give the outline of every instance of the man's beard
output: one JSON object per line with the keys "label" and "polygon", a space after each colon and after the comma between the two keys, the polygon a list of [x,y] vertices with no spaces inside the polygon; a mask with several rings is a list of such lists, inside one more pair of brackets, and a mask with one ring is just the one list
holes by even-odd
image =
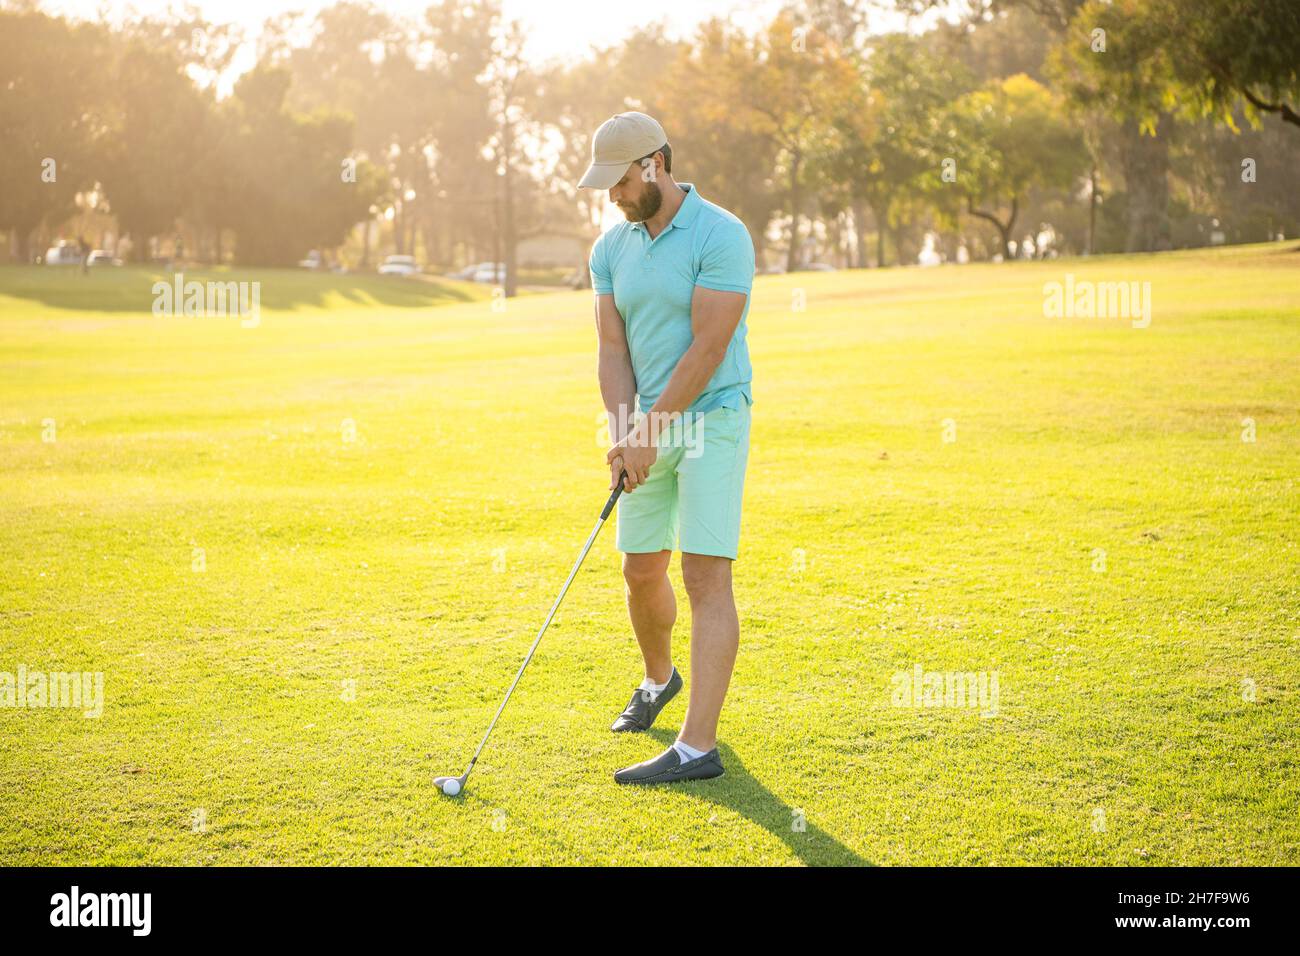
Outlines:
{"label": "man's beard", "polygon": [[629,222],[643,222],[654,216],[659,210],[662,204],[662,193],[656,182],[647,182],[641,197],[634,206],[619,206]]}

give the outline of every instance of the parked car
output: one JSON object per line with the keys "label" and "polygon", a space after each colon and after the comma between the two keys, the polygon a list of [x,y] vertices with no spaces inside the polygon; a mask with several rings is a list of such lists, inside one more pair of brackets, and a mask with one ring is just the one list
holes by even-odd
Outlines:
{"label": "parked car", "polygon": [[83,260],[80,249],[76,244],[64,240],[49,248],[46,253],[43,260],[46,265],[56,266],[67,265],[81,265]]}
{"label": "parked car", "polygon": [[299,268],[314,270],[321,270],[325,268],[325,262],[320,252],[316,250],[312,250],[307,254],[305,258],[297,263]]}
{"label": "parked car", "polygon": [[407,255],[390,255],[385,258],[377,271],[382,275],[391,275],[408,276],[418,274],[421,270],[414,257]]}
{"label": "parked car", "polygon": [[488,262],[478,263],[474,272],[470,277],[470,281],[478,283],[490,283],[494,284],[505,281],[505,268],[504,264]]}
{"label": "parked car", "polygon": [[88,257],[88,264],[90,267],[105,266],[120,266],[123,264],[121,259],[116,258],[104,250],[93,250]]}
{"label": "parked car", "polygon": [[801,271],[830,272],[837,271],[836,267],[830,264],[821,262],[811,262],[801,267]]}
{"label": "parked car", "polygon": [[481,262],[472,264],[454,272],[446,274],[447,278],[465,281],[470,281],[484,283],[495,283],[499,281],[504,281],[505,271],[504,265],[490,262]]}

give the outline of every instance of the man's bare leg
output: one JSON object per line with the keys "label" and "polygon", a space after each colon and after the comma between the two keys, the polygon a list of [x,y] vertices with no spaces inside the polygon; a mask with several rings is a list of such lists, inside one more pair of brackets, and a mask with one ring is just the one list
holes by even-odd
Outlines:
{"label": "man's bare leg", "polygon": [[646,677],[657,684],[667,683],[671,676],[671,633],[676,619],[677,607],[674,593],[666,573],[673,552],[666,550],[652,553],[626,554],[622,565],[627,589],[627,601],[630,619],[644,659]]}
{"label": "man's bare leg", "polygon": [[734,666],[739,644],[739,623],[732,590],[732,562],[729,558],[682,553],[682,572],[692,611],[691,646],[691,676],[689,705],[679,739],[690,747],[707,752],[716,746],[718,721]]}

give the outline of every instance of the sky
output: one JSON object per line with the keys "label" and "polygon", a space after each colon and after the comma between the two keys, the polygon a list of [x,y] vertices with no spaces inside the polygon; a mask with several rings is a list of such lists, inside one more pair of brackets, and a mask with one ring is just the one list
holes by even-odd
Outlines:
{"label": "sky", "polygon": [[[536,62],[584,54],[593,46],[615,45],[642,23],[665,20],[672,35],[688,34],[696,24],[715,16],[724,16],[741,26],[755,26],[772,17],[780,7],[780,0],[657,0],[647,3],[600,0],[504,0],[502,7],[507,18],[522,20],[528,40],[527,55]],[[216,23],[237,22],[253,32],[266,18],[292,11],[313,12],[331,4],[332,0],[192,0],[209,20]],[[132,8],[147,15],[165,12],[171,4],[166,0],[46,0],[40,5],[48,12],[95,20],[101,8],[108,11],[110,20]],[[418,17],[428,0],[377,0],[375,5],[395,14]],[[895,28],[901,21],[885,24],[882,16],[882,27]]]}
{"label": "sky", "polygon": [[[658,20],[665,23],[670,37],[689,36],[700,23],[717,16],[751,32],[772,19],[782,5],[782,0],[650,0],[646,2],[612,2],[608,0],[501,0],[505,18],[522,21],[526,38],[525,56],[534,63],[582,57],[594,48],[616,46],[637,28]],[[235,56],[230,69],[217,81],[218,96],[228,95],[237,76],[256,64],[255,40],[264,21],[291,12],[316,13],[336,0],[40,0],[40,7],[48,13],[89,20],[107,18],[111,23],[128,15],[159,15],[188,4],[197,7],[208,21],[215,24],[238,23],[249,41]],[[907,20],[886,0],[876,0],[870,7],[869,24],[872,34],[907,29]],[[374,5],[398,17],[419,19],[431,0],[373,0]]]}

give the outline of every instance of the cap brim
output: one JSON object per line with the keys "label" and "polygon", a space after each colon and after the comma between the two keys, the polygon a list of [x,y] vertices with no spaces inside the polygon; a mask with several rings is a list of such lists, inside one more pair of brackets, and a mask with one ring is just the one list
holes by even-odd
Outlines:
{"label": "cap brim", "polygon": [[611,188],[619,182],[630,163],[623,163],[611,165],[604,165],[592,163],[578,184],[578,188],[589,188],[605,190]]}

